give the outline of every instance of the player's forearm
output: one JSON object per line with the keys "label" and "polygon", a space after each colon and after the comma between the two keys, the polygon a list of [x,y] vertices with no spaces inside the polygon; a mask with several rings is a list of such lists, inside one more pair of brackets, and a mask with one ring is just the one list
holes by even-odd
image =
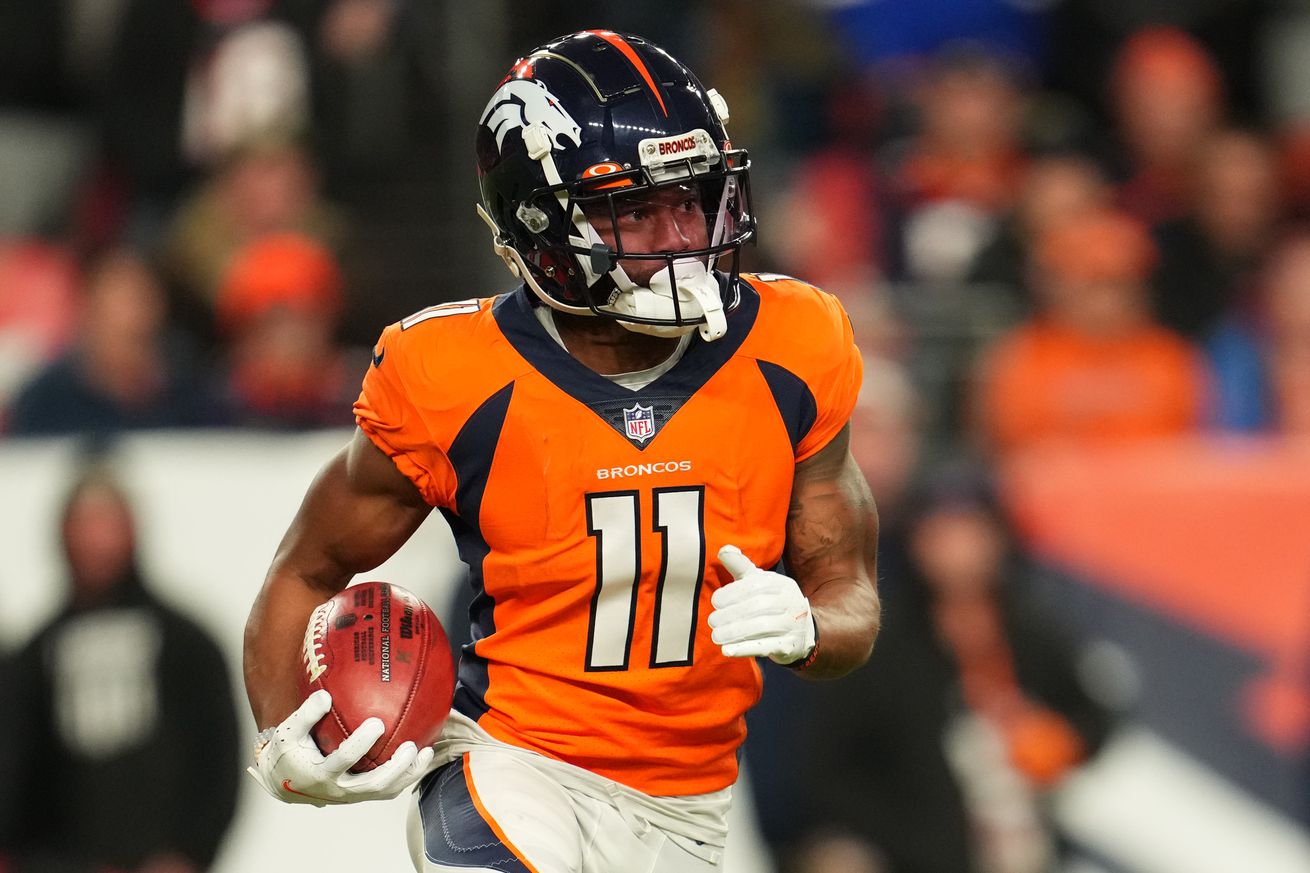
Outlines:
{"label": "player's forearm", "polygon": [[818,637],[817,658],[801,673],[812,678],[835,678],[855,669],[868,659],[881,624],[881,606],[876,587],[877,510],[866,482],[847,452],[843,440],[836,443],[799,470],[788,519],[787,566],[810,602]]}
{"label": "player's forearm", "polygon": [[814,662],[800,671],[800,675],[815,679],[837,678],[864,664],[870,656],[881,622],[881,606],[875,587],[866,579],[847,578],[830,580],[808,595],[817,632],[818,652]]}
{"label": "player's forearm", "polygon": [[309,584],[295,574],[275,569],[270,574],[252,609],[245,628],[243,669],[246,691],[257,726],[261,729],[278,724],[298,706],[302,699],[298,675],[301,668],[301,650],[308,621],[313,609],[332,595],[335,591]]}
{"label": "player's forearm", "polygon": [[[871,499],[854,501],[838,496],[833,498],[830,519],[832,526],[824,535],[800,536],[800,541],[789,546],[788,568],[794,565],[797,581],[809,601],[816,629],[817,649],[815,660],[801,671],[801,675],[815,679],[837,678],[864,664],[870,656],[881,625],[881,604],[876,587],[876,557],[877,517]],[[860,477],[859,483],[867,497],[867,488]]]}
{"label": "player's forearm", "polygon": [[399,473],[390,460],[357,430],[350,444],[331,459],[316,478],[284,538],[248,620],[245,633],[244,674],[250,704],[260,729],[279,723],[302,702],[298,681],[305,630],[312,610],[344,588],[356,574],[374,568],[395,552],[419,526],[430,510],[412,484]]}

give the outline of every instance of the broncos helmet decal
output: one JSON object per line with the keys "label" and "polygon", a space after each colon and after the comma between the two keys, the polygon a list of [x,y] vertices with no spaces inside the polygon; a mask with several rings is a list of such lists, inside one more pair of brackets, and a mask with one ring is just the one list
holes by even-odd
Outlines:
{"label": "broncos helmet decal", "polygon": [[510,130],[527,128],[532,125],[541,125],[556,144],[561,145],[560,136],[578,146],[582,145],[581,128],[542,82],[529,79],[511,79],[503,83],[493,96],[484,113],[481,124],[489,128],[496,139],[497,148],[503,150],[505,137]]}

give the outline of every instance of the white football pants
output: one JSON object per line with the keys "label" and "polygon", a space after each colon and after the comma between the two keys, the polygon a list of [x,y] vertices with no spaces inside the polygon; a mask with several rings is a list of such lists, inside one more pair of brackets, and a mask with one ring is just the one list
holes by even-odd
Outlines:
{"label": "white football pants", "polygon": [[417,873],[723,873],[723,851],[654,827],[619,797],[610,801],[567,787],[520,754],[505,753],[489,747],[472,750],[427,776],[413,794],[406,828],[410,853]]}

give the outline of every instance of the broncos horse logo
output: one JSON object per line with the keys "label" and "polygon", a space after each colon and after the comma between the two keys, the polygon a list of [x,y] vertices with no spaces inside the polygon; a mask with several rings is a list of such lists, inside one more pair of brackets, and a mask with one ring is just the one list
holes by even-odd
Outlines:
{"label": "broncos horse logo", "polygon": [[555,144],[562,145],[558,138],[562,136],[570,140],[577,146],[581,146],[581,128],[543,83],[528,79],[510,79],[500,87],[489,102],[481,123],[489,129],[495,137],[498,149],[503,151],[503,140],[511,129],[520,129],[539,122],[546,130]]}

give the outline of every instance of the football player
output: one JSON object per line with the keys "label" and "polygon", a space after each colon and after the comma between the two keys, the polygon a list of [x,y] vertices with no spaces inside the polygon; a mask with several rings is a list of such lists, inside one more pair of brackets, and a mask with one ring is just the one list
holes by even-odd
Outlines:
{"label": "football player", "polygon": [[[596,29],[553,40],[515,63],[484,109],[476,144],[482,203],[495,250],[522,284],[508,294],[429,307],[384,329],[355,407],[358,432],[315,480],[278,551],[248,621],[245,654],[247,691],[262,732],[252,772],[273,795],[289,802],[338,803],[394,796],[415,782],[408,840],[417,871],[702,873],[722,869],[728,807],[748,710],[762,691],[757,658],[769,657],[815,679],[841,676],[868,659],[881,619],[875,584],[876,511],[867,487],[849,454],[849,418],[862,378],[850,324],[836,299],[794,278],[739,273],[740,249],[754,234],[746,152],[728,143],[726,102],[665,51],[637,37]],[[364,775],[346,771],[382,731],[369,721],[326,759],[306,736],[328,707],[325,692],[298,699],[299,644],[311,609],[399,548],[435,506],[450,522],[476,593],[452,711],[435,750],[403,745],[389,762]]]}

